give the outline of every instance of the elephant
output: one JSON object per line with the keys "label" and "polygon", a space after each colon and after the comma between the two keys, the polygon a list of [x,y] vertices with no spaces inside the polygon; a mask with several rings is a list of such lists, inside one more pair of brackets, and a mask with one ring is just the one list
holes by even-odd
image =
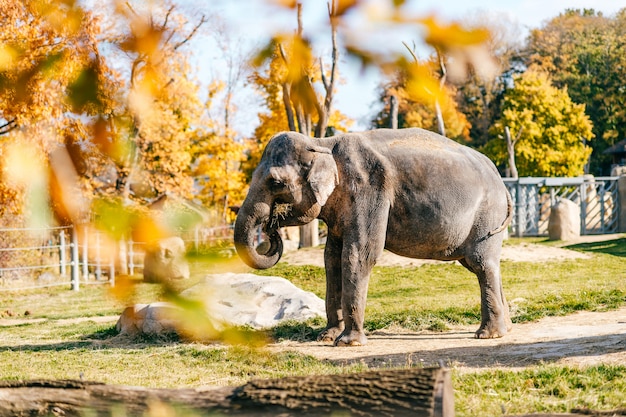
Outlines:
{"label": "elephant", "polygon": [[[269,268],[277,263],[282,254],[283,247],[279,227],[306,224],[316,219],[324,220],[328,229],[324,255],[326,278],[326,305],[327,325],[317,339],[339,346],[365,345],[364,316],[370,273],[384,249],[405,257],[451,261],[455,260],[477,276],[481,294],[481,323],[475,338],[495,338],[504,336],[512,327],[508,306],[503,290],[500,268],[500,257],[504,232],[512,218],[512,200],[495,166],[484,154],[433,132],[417,128],[404,129],[380,129],[321,138],[313,138],[294,132],[277,133],[268,143],[252,176],[248,193],[238,212],[234,228],[234,242],[237,253],[246,264],[257,269]],[[259,225],[268,240],[256,245]]]}

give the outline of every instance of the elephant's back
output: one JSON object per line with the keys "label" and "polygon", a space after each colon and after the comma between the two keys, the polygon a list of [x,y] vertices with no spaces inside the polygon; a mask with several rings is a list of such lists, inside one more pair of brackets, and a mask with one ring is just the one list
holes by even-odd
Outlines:
{"label": "elephant's back", "polygon": [[404,149],[414,151],[418,151],[422,150],[427,151],[458,151],[465,146],[434,132],[419,128],[409,128],[407,129],[381,129],[365,132],[365,134],[374,147],[388,147],[391,149]]}
{"label": "elephant's back", "polygon": [[448,170],[452,165],[463,171],[463,167],[479,171],[483,171],[488,175],[494,175],[500,177],[492,161],[480,152],[445,137],[434,132],[418,128],[410,128],[408,129],[381,129],[364,132],[368,144],[383,156],[397,164],[406,165],[428,166],[433,170],[438,166],[443,169]]}

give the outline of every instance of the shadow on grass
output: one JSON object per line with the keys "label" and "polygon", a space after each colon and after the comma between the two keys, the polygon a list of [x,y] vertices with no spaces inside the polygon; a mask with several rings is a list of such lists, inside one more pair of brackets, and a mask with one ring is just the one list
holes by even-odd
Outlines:
{"label": "shadow on grass", "polygon": [[[449,366],[462,366],[478,368],[505,367],[515,368],[555,362],[568,358],[593,357],[612,354],[618,354],[626,351],[626,341],[621,334],[613,334],[583,337],[577,337],[527,343],[506,343],[506,338],[496,344],[485,346],[478,342],[473,346],[469,343],[462,346],[445,347],[452,339],[473,339],[473,333],[451,333],[445,338],[441,337],[441,348],[432,350],[419,349],[420,344],[427,339],[436,339],[436,335],[430,334],[412,334],[402,335],[405,340],[414,341],[415,349],[407,352],[390,354],[382,352],[374,354],[358,355],[354,357],[329,360],[330,362],[346,366],[355,363],[364,363],[371,367],[386,366],[416,366],[429,366],[443,363]],[[393,333],[370,335],[370,340],[377,338],[389,338]]]}
{"label": "shadow on grass", "polygon": [[116,349],[125,348],[140,349],[149,347],[168,346],[182,341],[180,337],[175,333],[165,333],[157,336],[143,335],[132,336],[120,335],[114,325],[88,334],[82,335],[79,340],[53,343],[13,345],[0,346],[0,352],[15,351],[43,352],[54,351],[60,352],[69,350],[88,349],[94,348],[96,345],[98,349]]}
{"label": "shadow on grass", "polygon": [[618,238],[618,239],[596,242],[582,243],[565,246],[563,248],[584,252],[601,253],[621,257],[626,257],[626,238]]}
{"label": "shadow on grass", "polygon": [[269,335],[274,341],[278,341],[287,340],[301,342],[309,342],[316,341],[318,335],[323,329],[324,320],[320,319],[312,319],[305,322],[290,321],[279,325],[270,330]]}

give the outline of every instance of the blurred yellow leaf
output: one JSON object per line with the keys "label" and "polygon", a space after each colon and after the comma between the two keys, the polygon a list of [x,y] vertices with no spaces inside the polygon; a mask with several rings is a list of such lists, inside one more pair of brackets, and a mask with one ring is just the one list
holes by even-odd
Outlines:
{"label": "blurred yellow leaf", "polygon": [[447,25],[440,24],[433,15],[425,18],[420,19],[420,23],[427,29],[425,41],[429,44],[445,52],[452,48],[457,48],[463,46],[476,45],[485,42],[489,39],[489,31],[481,28],[468,30],[461,27],[458,23],[454,23]]}
{"label": "blurred yellow leaf", "polygon": [[80,188],[79,179],[77,172],[70,156],[65,146],[61,145],[51,151],[49,155],[50,173],[50,198],[53,209],[61,221],[73,224],[77,224],[85,220],[87,215],[87,205],[85,201],[85,196]]}
{"label": "blurred yellow leaf", "polygon": [[260,48],[259,52],[254,56],[251,62],[254,67],[259,67],[261,66],[274,55],[278,43],[276,38],[272,38],[264,47]]}
{"label": "blurred yellow leaf", "polygon": [[21,186],[28,186],[29,183],[44,175],[44,170],[43,157],[36,147],[24,142],[10,143],[7,147],[4,155],[5,163],[5,168],[8,175],[6,179]]}
{"label": "blurred yellow leaf", "polygon": [[430,67],[426,64],[413,62],[406,64],[407,79],[406,84],[406,91],[410,98],[416,101],[424,103],[433,103],[436,101],[441,101],[446,99],[446,96],[440,86],[440,80],[435,78]]}
{"label": "blurred yellow leaf", "polygon": [[48,178],[46,167],[47,166],[44,155],[39,149],[23,141],[17,142],[9,143],[5,149],[4,157],[4,166],[6,174],[7,185],[12,186],[16,189],[20,189],[25,190],[25,210],[29,213],[28,222],[33,227],[47,227],[51,222],[50,206],[48,199]]}
{"label": "blurred yellow leaf", "polygon": [[167,236],[167,234],[158,224],[153,218],[146,215],[143,215],[138,217],[136,221],[132,226],[132,239],[137,242],[145,242],[149,244],[157,241]]}
{"label": "blurred yellow leaf", "polygon": [[136,19],[131,25],[132,34],[122,42],[120,44],[121,49],[127,52],[135,52],[147,56],[154,56],[159,50],[163,33],[163,31],[155,28],[145,22],[138,19]]}
{"label": "blurred yellow leaf", "polygon": [[296,8],[297,3],[298,5],[299,0],[272,0],[274,4],[278,5],[279,6],[285,7],[293,9]]}
{"label": "blurred yellow leaf", "polygon": [[43,16],[54,29],[59,32],[72,34],[78,32],[84,17],[84,13],[81,7],[78,7],[75,0],[59,0],[55,1],[43,0],[39,0],[33,3],[38,13]]}
{"label": "blurred yellow leaf", "polygon": [[425,42],[444,54],[448,57],[447,69],[451,81],[458,81],[466,79],[468,68],[472,67],[481,78],[488,79],[493,78],[497,72],[498,68],[496,61],[489,53],[487,43],[490,37],[490,32],[484,28],[465,29],[457,23],[452,23],[447,25],[439,23],[433,15],[418,20],[426,29]]}
{"label": "blurred yellow leaf", "polygon": [[298,82],[304,76],[306,76],[305,71],[307,69],[313,64],[313,56],[310,44],[307,40],[299,36],[293,36],[290,43],[290,48],[288,60],[288,82]]}
{"label": "blurred yellow leaf", "polygon": [[115,279],[115,285],[109,288],[109,293],[113,296],[118,300],[128,302],[135,293],[135,288],[138,282],[137,280],[132,278],[127,275],[117,275]]}
{"label": "blurred yellow leaf", "polygon": [[15,64],[19,54],[12,46],[5,44],[0,44],[0,71],[6,71],[11,69]]}
{"label": "blurred yellow leaf", "polygon": [[336,0],[336,8],[334,11],[334,16],[341,16],[345,14],[345,13],[356,6],[360,3],[360,0]]}

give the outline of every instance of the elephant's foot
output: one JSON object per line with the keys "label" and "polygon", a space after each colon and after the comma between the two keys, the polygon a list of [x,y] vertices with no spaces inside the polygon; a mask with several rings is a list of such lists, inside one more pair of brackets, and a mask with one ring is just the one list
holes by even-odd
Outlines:
{"label": "elephant's foot", "polygon": [[318,336],[317,340],[323,342],[333,342],[337,339],[344,329],[343,326],[336,326],[332,327],[328,327],[321,332]]}
{"label": "elephant's foot", "polygon": [[363,332],[355,331],[354,330],[346,333],[345,331],[335,340],[334,345],[337,346],[362,346],[367,344],[367,338]]}
{"label": "elephant's foot", "polygon": [[505,324],[495,325],[483,325],[477,330],[475,334],[475,338],[480,339],[499,338],[505,336],[512,328],[512,323],[508,322],[510,323]]}

